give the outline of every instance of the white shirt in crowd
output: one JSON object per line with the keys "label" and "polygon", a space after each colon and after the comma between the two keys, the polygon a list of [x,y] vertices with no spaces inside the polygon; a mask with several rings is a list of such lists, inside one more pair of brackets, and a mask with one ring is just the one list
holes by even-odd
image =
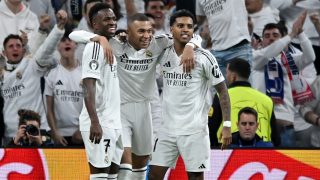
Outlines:
{"label": "white shirt in crowd", "polygon": [[[281,65],[283,71],[284,91],[284,95],[283,104],[277,104],[274,106],[274,110],[276,118],[292,122],[294,121],[295,108],[294,105],[291,86],[287,70],[282,64],[280,56],[280,52],[291,42],[291,38],[288,35],[274,42],[268,46],[264,48],[253,51],[253,71],[251,76],[253,81],[252,86],[256,89],[264,93],[266,92],[264,66],[274,57],[277,62]],[[305,34],[303,32],[298,35],[303,52],[295,48],[295,53],[292,53],[293,60],[299,69],[302,69],[314,61],[315,57],[312,47],[311,43]]]}
{"label": "white shirt in crowd", "polygon": [[212,39],[212,43],[214,44],[213,49],[217,51],[225,50],[237,44],[246,38],[250,43],[250,37],[247,24],[248,24],[248,14],[246,10],[245,4],[245,0],[196,0],[196,15],[201,16],[206,16],[208,20],[209,24],[210,35]]}
{"label": "white shirt in crowd", "polygon": [[83,92],[81,78],[81,70],[80,66],[74,69],[70,70],[66,69],[60,63],[57,67],[51,70],[46,78],[45,89],[45,95],[53,97],[54,101],[54,108],[55,120],[56,126],[62,136],[72,136],[75,131],[79,128],[79,116],[82,109],[83,103]]}
{"label": "white shirt in crowd", "polygon": [[4,100],[5,101],[3,109],[4,121],[6,126],[5,131],[5,137],[14,137],[16,133],[18,125],[19,117],[17,113],[19,109],[29,109],[39,113],[41,116],[41,129],[48,129],[48,125],[44,108],[44,102],[42,98],[42,94],[40,85],[40,79],[56,61],[54,59],[52,56],[55,50],[57,45],[64,33],[64,30],[61,30],[55,26],[47,38],[39,49],[34,56],[29,55],[29,56],[23,58],[16,68],[12,72],[8,71],[4,71],[3,76],[3,82],[1,89]]}

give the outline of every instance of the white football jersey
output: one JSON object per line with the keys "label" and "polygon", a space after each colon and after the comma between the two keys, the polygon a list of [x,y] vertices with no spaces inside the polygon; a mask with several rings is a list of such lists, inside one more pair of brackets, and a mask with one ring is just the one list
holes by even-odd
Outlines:
{"label": "white football jersey", "polygon": [[[120,84],[121,94],[121,103],[132,102],[139,102],[148,100],[152,100],[152,97],[155,91],[157,90],[155,86],[156,77],[156,68],[157,60],[160,55],[166,47],[170,46],[173,42],[171,37],[167,35],[160,35],[153,38],[152,39],[147,49],[135,50],[132,46],[127,43],[120,43],[117,39],[113,38],[108,41],[111,45],[115,56],[118,63],[118,72]],[[83,31],[74,31],[68,36],[74,41],[80,43],[85,43],[90,42],[90,39],[98,35],[89,32]],[[200,47],[202,40],[200,36],[196,35],[189,41]]]}
{"label": "white football jersey", "polygon": [[[88,78],[92,78],[96,79],[96,93],[95,104],[96,110],[101,126],[114,129],[121,129],[120,110],[120,93],[119,82],[117,72],[117,64],[115,60],[113,65],[107,63],[104,54],[103,49],[98,43],[94,42],[89,42],[86,46],[83,53],[82,64],[82,79]],[[89,131],[90,129],[91,122],[85,105],[84,105],[79,118],[80,122],[80,131]]]}
{"label": "white football jersey", "polygon": [[163,110],[163,123],[160,131],[174,135],[187,135],[207,130],[208,112],[211,104],[208,98],[209,88],[224,81],[224,78],[214,57],[210,52],[199,48],[195,50],[195,55],[196,59],[195,68],[189,73],[184,73],[182,65],[179,66],[180,58],[176,53],[173,46],[169,46],[166,50],[161,58],[161,65],[163,76],[163,101],[162,106]]}
{"label": "white football jersey", "polygon": [[81,67],[79,66],[72,70],[65,69],[60,63],[56,68],[52,69],[46,78],[45,89],[45,95],[52,96],[54,99],[54,112],[56,120],[56,124],[57,128],[62,136],[72,136],[75,131],[79,128],[79,116],[82,109],[83,103],[83,90],[81,82]]}
{"label": "white football jersey", "polygon": [[110,42],[113,48],[113,52],[116,57],[118,64],[118,72],[120,84],[121,94],[121,103],[132,102],[139,102],[147,100],[151,100],[155,91],[157,90],[155,86],[156,76],[156,68],[157,60],[163,50],[171,44],[173,44],[169,37],[165,36],[159,36],[151,40],[149,47],[147,49],[135,50],[132,46],[127,43],[123,44],[114,39],[111,39]]}

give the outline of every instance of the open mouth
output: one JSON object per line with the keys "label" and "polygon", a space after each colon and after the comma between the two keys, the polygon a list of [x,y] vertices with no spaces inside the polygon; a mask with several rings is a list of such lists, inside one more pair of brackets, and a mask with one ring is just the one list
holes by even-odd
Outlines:
{"label": "open mouth", "polygon": [[12,56],[15,58],[19,57],[19,54],[13,54]]}
{"label": "open mouth", "polygon": [[189,38],[189,35],[185,34],[182,34],[181,37],[184,38]]}
{"label": "open mouth", "polygon": [[70,51],[72,49],[70,47],[66,47],[65,50],[66,51]]}

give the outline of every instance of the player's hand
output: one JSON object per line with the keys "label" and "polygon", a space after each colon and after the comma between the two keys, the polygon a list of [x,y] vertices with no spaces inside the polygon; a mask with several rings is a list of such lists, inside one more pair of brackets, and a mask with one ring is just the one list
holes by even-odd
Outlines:
{"label": "player's hand", "polygon": [[222,143],[221,148],[222,150],[228,147],[229,144],[230,146],[232,139],[231,132],[231,128],[229,127],[223,127],[221,134],[221,141]]}
{"label": "player's hand", "polygon": [[98,42],[99,42],[99,43],[103,48],[107,62],[109,63],[107,64],[113,64],[114,58],[113,60],[113,55],[112,48],[108,41],[106,37],[102,36],[96,36],[92,38],[91,37],[91,41]]}
{"label": "player's hand", "polygon": [[186,45],[182,54],[181,57],[180,65],[183,65],[183,69],[184,73],[190,73],[192,69],[194,69],[195,60],[193,47],[188,45]]}
{"label": "player's hand", "polygon": [[99,144],[101,140],[102,136],[102,129],[99,123],[92,123],[90,127],[90,134],[89,138],[92,143]]}
{"label": "player's hand", "polygon": [[67,140],[62,136],[61,136],[59,132],[53,132],[52,135],[53,140],[55,144],[65,146],[69,145],[68,144]]}

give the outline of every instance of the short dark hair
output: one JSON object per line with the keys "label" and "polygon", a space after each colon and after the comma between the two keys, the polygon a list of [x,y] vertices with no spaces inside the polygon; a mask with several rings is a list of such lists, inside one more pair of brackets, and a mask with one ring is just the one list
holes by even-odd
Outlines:
{"label": "short dark hair", "polygon": [[257,122],[258,116],[258,114],[256,110],[251,107],[245,107],[241,109],[240,110],[238,113],[238,120],[240,120],[241,113],[242,115],[243,113],[246,114],[251,114],[255,116]]}
{"label": "short dark hair", "polygon": [[86,0],[85,4],[84,5],[84,13],[87,13],[88,9],[87,10],[87,5],[94,2],[102,3],[102,0]]}
{"label": "short dark hair", "polygon": [[88,17],[89,15],[89,20],[92,27],[92,22],[93,18],[97,15],[100,10],[111,9],[111,8],[108,4],[104,3],[98,3],[96,4],[90,9],[89,13]]}
{"label": "short dark hair", "polygon": [[250,65],[249,62],[243,59],[239,58],[234,58],[230,60],[228,64],[229,64],[228,69],[229,70],[235,73],[239,76],[243,78],[248,79],[250,75],[251,71]]}
{"label": "short dark hair", "polygon": [[137,21],[149,21],[148,17],[144,14],[142,13],[137,13],[131,16],[129,16],[127,22],[128,20],[128,24],[129,26],[132,22]]}
{"label": "short dark hair", "polygon": [[19,126],[27,123],[26,122],[26,121],[33,120],[37,121],[39,124],[40,127],[41,123],[41,117],[37,112],[30,110],[23,109],[19,109],[18,111],[19,119],[19,124],[18,124]]}
{"label": "short dark hair", "polygon": [[22,39],[19,35],[15,34],[10,34],[4,39],[3,43],[3,47],[4,49],[6,45],[10,39],[17,39],[21,41],[22,44],[23,40]]}
{"label": "short dark hair", "polygon": [[264,32],[267,30],[276,29],[278,29],[282,37],[286,35],[286,27],[284,25],[277,23],[269,23],[265,25],[263,29],[262,36],[264,36]]}
{"label": "short dark hair", "polygon": [[166,5],[165,1],[163,0],[144,0],[145,4],[144,6],[145,10],[147,10],[149,3],[150,2],[155,1],[159,1],[163,2],[164,5]]}
{"label": "short dark hair", "polygon": [[192,20],[194,25],[196,21],[195,18],[195,16],[189,11],[185,9],[180,9],[182,10],[179,10],[173,13],[170,18],[170,26],[172,26],[175,22],[177,18],[182,17],[190,17]]}

